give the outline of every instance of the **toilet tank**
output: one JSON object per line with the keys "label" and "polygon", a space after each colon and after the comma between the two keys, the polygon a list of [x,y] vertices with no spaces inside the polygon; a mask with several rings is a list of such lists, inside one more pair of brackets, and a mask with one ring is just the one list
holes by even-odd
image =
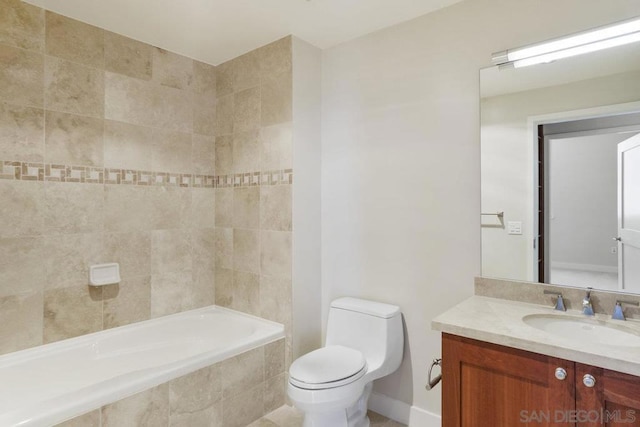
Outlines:
{"label": "toilet tank", "polygon": [[355,298],[346,297],[334,300],[331,305],[328,317],[326,340],[326,345],[341,345],[361,351],[366,358],[368,367],[367,374],[373,380],[387,375],[395,371],[399,366],[403,357],[404,338],[401,312],[398,306]]}

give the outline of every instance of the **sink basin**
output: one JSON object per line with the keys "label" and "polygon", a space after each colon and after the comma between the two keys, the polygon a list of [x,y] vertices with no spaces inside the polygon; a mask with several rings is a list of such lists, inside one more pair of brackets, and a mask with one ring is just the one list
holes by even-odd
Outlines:
{"label": "sink basin", "polygon": [[524,316],[523,321],[530,326],[551,334],[574,341],[613,346],[636,347],[640,347],[640,332],[632,328],[592,318],[579,318],[566,315],[536,314]]}

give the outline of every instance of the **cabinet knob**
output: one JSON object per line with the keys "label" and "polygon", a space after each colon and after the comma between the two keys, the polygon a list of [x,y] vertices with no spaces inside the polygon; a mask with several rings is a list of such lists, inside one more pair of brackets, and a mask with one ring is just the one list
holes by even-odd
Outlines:
{"label": "cabinet knob", "polygon": [[567,376],[567,373],[565,369],[560,367],[557,367],[555,371],[555,377],[559,380],[565,380]]}
{"label": "cabinet knob", "polygon": [[591,388],[595,386],[596,382],[596,380],[593,376],[589,374],[585,374],[583,377],[583,384],[587,387]]}

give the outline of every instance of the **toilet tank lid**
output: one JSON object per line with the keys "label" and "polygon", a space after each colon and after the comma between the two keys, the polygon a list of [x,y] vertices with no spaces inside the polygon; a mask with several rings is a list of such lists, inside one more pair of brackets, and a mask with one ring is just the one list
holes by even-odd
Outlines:
{"label": "toilet tank lid", "polygon": [[331,303],[331,307],[365,314],[387,319],[395,316],[400,313],[400,307],[393,305],[356,298],[350,297],[344,297],[335,300]]}

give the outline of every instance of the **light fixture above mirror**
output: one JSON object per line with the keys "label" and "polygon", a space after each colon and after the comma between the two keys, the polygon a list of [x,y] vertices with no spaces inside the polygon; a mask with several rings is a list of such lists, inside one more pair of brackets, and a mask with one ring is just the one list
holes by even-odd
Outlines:
{"label": "light fixture above mirror", "polygon": [[519,68],[538,64],[551,62],[560,59],[571,57],[628,44],[640,41],[640,17],[634,19],[560,38],[529,46],[499,52],[492,54],[492,60],[495,65]]}

